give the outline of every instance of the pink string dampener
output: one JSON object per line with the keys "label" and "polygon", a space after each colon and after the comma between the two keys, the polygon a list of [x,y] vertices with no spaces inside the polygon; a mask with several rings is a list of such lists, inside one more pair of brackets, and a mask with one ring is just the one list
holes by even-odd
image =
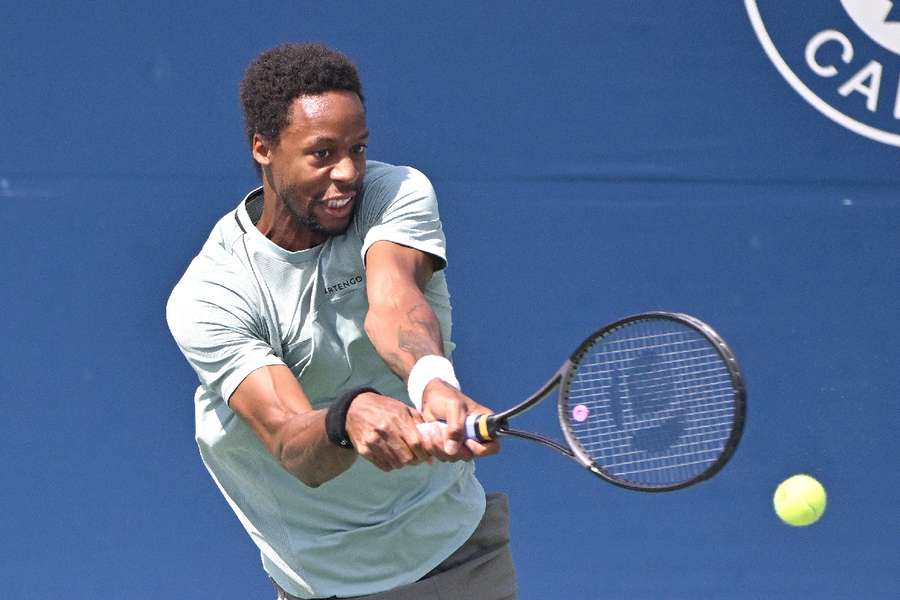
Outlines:
{"label": "pink string dampener", "polygon": [[582,422],[586,420],[589,414],[589,410],[586,406],[582,404],[577,404],[572,410],[572,416],[574,420],[578,422]]}

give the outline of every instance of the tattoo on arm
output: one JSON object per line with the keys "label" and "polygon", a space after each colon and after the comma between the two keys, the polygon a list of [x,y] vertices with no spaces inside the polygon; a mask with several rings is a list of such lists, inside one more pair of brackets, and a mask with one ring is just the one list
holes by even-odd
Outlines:
{"label": "tattoo on arm", "polygon": [[[443,342],[439,323],[428,303],[414,305],[406,314],[406,320],[400,323],[398,331],[398,349],[412,358],[411,365],[423,356],[433,354],[443,355]],[[389,367],[397,374],[405,378],[409,373],[399,352],[391,352],[384,358]]]}

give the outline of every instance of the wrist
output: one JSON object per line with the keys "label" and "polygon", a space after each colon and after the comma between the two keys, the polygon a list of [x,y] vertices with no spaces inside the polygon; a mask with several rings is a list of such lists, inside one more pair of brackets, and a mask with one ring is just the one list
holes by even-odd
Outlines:
{"label": "wrist", "polygon": [[353,445],[346,430],[346,421],[350,406],[357,396],[365,392],[379,393],[371,387],[360,387],[349,390],[343,393],[334,400],[327,410],[325,417],[325,429],[328,439],[334,444],[342,448],[348,449],[352,449]]}
{"label": "wrist", "polygon": [[410,399],[420,412],[422,408],[422,400],[425,389],[432,380],[439,379],[458,390],[460,386],[452,364],[447,358],[436,355],[426,355],[417,360],[410,372],[407,381],[407,388]]}

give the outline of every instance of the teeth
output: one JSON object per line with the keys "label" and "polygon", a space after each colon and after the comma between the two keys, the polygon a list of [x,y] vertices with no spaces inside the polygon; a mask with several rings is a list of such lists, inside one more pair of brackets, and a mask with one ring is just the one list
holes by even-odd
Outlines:
{"label": "teeth", "polygon": [[331,200],[326,203],[327,207],[336,209],[341,208],[347,205],[352,199],[352,196],[347,198],[338,200]]}

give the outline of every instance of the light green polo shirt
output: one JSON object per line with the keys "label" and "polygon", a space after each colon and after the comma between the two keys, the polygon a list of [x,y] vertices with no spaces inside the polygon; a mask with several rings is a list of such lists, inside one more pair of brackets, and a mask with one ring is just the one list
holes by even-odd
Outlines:
{"label": "light green polo shirt", "polygon": [[[296,375],[315,408],[326,407],[342,391],[365,384],[409,404],[405,385],[385,366],[362,327],[368,309],[364,254],[375,241],[389,240],[427,252],[446,264],[445,242],[433,189],[427,178],[415,169],[369,161],[360,202],[347,232],[309,250],[289,252],[272,243],[256,229],[252,216],[261,212],[262,190],[256,189],[220,221],[171,294],[166,311],[171,333],[201,382],[195,393],[196,438],[205,466],[260,551],[265,570],[288,592],[302,598],[364,595],[416,581],[456,550],[476,528],[484,509],[484,495],[471,463],[439,463],[410,467],[385,473],[360,457],[348,471],[317,488],[309,488],[278,465],[249,427],[227,406],[231,394],[248,374],[262,366],[284,364]],[[440,322],[447,356],[452,352],[449,294],[443,270],[438,270],[424,292]]]}

